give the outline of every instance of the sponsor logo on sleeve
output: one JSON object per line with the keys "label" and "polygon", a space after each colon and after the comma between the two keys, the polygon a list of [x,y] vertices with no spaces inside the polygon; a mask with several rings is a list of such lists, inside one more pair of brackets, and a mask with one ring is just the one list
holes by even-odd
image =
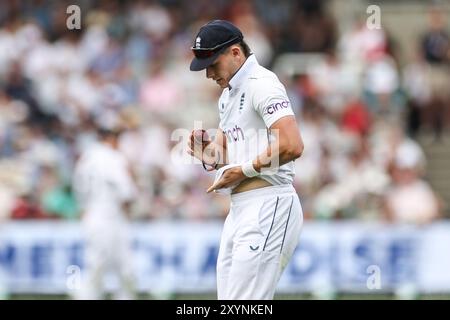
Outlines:
{"label": "sponsor logo on sleeve", "polygon": [[271,104],[268,106],[264,108],[264,110],[263,114],[266,115],[271,115],[280,110],[285,109],[289,107],[289,102],[288,100],[285,100]]}

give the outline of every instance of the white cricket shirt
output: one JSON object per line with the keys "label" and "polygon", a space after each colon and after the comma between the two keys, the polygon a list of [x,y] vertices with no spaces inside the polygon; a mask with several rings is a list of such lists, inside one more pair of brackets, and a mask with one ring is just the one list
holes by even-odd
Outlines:
{"label": "white cricket shirt", "polygon": [[[230,81],[229,87],[224,89],[218,103],[220,119],[219,126],[227,138],[227,151],[230,164],[240,164],[250,160],[254,160],[258,155],[266,151],[269,143],[269,139],[273,139],[268,130],[276,121],[285,116],[294,115],[285,88],[274,73],[263,67],[257,62],[256,58],[252,53]],[[270,173],[263,173],[260,177],[274,185],[291,184],[295,174],[293,161],[278,167]]]}
{"label": "white cricket shirt", "polygon": [[131,201],[136,196],[137,192],[136,188],[128,171],[127,162],[124,156],[119,152],[108,146],[101,143],[95,143],[88,148],[82,155],[77,163],[74,173],[74,188],[82,206],[87,219],[99,220],[106,224],[113,221],[123,219],[122,204],[127,201]]}

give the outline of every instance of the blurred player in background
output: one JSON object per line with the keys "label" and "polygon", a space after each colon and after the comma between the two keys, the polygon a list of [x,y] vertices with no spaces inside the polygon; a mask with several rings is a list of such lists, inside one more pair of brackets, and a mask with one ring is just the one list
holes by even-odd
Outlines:
{"label": "blurred player in background", "polygon": [[203,134],[199,139],[195,130],[189,140],[190,153],[212,169],[222,168],[214,183],[207,191],[231,190],[231,208],[224,225],[217,264],[217,287],[219,299],[272,299],[279,279],[298,243],[303,217],[299,199],[292,185],[294,174],[294,160],[300,156],[303,150],[303,144],[285,88],[274,73],[260,66],[244,40],[241,31],[228,21],[214,20],[201,27],[197,35],[192,49],[195,56],[190,65],[191,71],[206,70],[206,76],[216,82],[223,90],[219,103],[220,124],[214,142],[206,144],[205,149],[196,145],[196,141],[203,142]]}
{"label": "blurred player in background", "polygon": [[85,255],[85,269],[82,275],[82,286],[75,298],[82,299],[102,299],[105,292],[104,281],[105,274],[112,271],[117,275],[120,282],[118,291],[114,294],[116,299],[134,299],[134,284],[131,251],[131,244],[128,232],[128,217],[131,201],[135,198],[137,191],[130,172],[125,157],[117,150],[120,131],[116,129],[107,129],[101,128],[98,132],[100,142],[93,145],[82,154],[76,166],[74,176],[74,187],[83,209],[82,222],[86,244]]}

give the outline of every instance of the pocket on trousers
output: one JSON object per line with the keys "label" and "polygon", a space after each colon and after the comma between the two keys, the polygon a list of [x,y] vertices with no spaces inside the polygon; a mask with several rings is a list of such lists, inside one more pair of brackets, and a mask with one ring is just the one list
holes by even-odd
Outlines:
{"label": "pocket on trousers", "polygon": [[278,252],[263,251],[262,248],[256,252],[249,252],[244,248],[240,248],[233,257],[232,268],[230,276],[233,279],[240,280],[234,286],[237,291],[247,292],[249,295],[245,298],[264,297],[273,290],[280,276],[281,256]]}
{"label": "pocket on trousers", "polygon": [[248,246],[243,245],[236,250],[233,255],[233,264],[246,264],[242,265],[243,269],[247,269],[243,272],[258,272],[262,265],[280,265],[281,254],[279,252],[271,251],[263,251],[261,246],[252,249],[249,244]]}

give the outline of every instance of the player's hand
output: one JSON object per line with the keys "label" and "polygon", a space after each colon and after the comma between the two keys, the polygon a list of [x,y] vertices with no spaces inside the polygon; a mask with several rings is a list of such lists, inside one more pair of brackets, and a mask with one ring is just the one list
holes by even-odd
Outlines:
{"label": "player's hand", "polygon": [[210,138],[206,130],[202,129],[198,129],[196,130],[192,130],[188,140],[188,147],[192,150],[194,150],[195,146],[199,146],[203,149],[211,142]]}
{"label": "player's hand", "polygon": [[212,148],[206,148],[211,145],[211,141],[206,131],[202,129],[200,130],[193,130],[190,135],[188,141],[187,150],[188,154],[198,159],[199,160],[211,165],[214,164],[214,158],[211,154]]}
{"label": "player's hand", "polygon": [[231,168],[225,171],[220,179],[214,184],[207,189],[207,193],[209,193],[217,189],[226,188],[233,186],[238,184],[247,178],[243,173],[242,171],[242,167],[238,166],[240,167],[237,167]]}

